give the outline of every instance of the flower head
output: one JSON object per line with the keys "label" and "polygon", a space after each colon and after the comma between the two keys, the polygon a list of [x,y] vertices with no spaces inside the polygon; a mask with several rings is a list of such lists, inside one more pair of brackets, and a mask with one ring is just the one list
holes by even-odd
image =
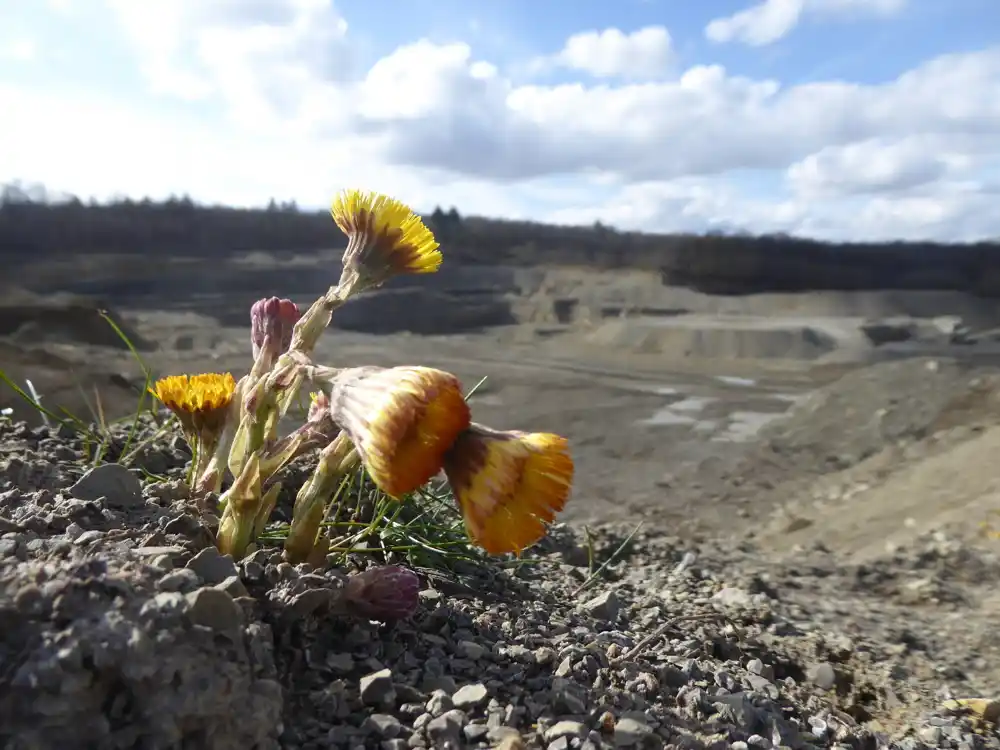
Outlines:
{"label": "flower head", "polygon": [[412,210],[401,202],[380,194],[349,190],[337,196],[332,204],[331,213],[336,224],[350,239],[343,257],[344,270],[362,279],[361,286],[376,285],[397,274],[431,273],[437,271],[442,261],[439,246],[432,233]]}
{"label": "flower head", "polygon": [[157,381],[149,391],[178,417],[185,432],[201,434],[220,431],[225,424],[228,409],[236,388],[236,383],[231,373],[168,376]]}
{"label": "flower head", "polygon": [[293,327],[300,317],[300,313],[296,304],[290,300],[271,297],[256,301],[251,308],[251,339],[254,359],[257,359],[265,345],[271,348],[274,356],[279,355],[288,349],[291,343]]}
{"label": "flower head", "polygon": [[217,487],[221,474],[214,454],[220,446],[226,443],[227,428],[237,417],[234,398],[238,386],[230,373],[210,374],[169,376],[158,380],[149,391],[178,417],[181,428],[193,454],[188,479],[190,485],[200,491]]}
{"label": "flower head", "polygon": [[519,553],[543,537],[547,526],[564,507],[572,485],[574,465],[568,452],[566,438],[546,433],[499,432],[474,423],[470,429],[460,435],[445,458],[444,469],[460,507],[469,536],[490,554]]}
{"label": "flower head", "polygon": [[349,368],[340,372],[331,383],[330,405],[332,418],[349,435],[373,481],[384,493],[398,498],[419,488],[440,471],[444,456],[460,433],[470,425],[470,412],[458,380],[454,375],[434,368],[405,366],[385,369],[374,367]]}
{"label": "flower head", "polygon": [[344,589],[344,604],[361,616],[379,620],[391,620],[407,618],[415,612],[419,603],[420,580],[414,572],[406,568],[393,565],[373,567],[361,573],[349,577]]}

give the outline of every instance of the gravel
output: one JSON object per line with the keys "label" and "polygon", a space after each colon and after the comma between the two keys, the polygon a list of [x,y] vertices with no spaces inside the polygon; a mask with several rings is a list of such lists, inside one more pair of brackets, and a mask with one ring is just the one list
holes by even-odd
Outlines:
{"label": "gravel", "polygon": [[[625,542],[626,528],[593,528],[585,539],[561,526],[535,550],[535,564],[464,569],[445,576],[424,574],[418,613],[406,621],[384,624],[346,616],[332,605],[351,570],[288,565],[275,550],[261,549],[240,562],[219,554],[178,479],[189,456],[179,440],[151,438],[131,471],[112,463],[87,472],[79,464],[84,446],[68,432],[0,421],[0,744],[13,750],[44,748],[234,748],[379,748],[545,748],[549,750],[617,748],[953,748],[960,750],[1000,749],[994,703],[955,704],[977,686],[975,659],[990,657],[991,638],[977,655],[938,632],[920,630],[925,621],[904,595],[909,574],[918,570],[931,581],[915,594],[947,602],[960,619],[970,591],[997,578],[1000,562],[957,549],[946,538],[932,537],[862,570],[844,567],[821,550],[805,551],[796,565],[768,563],[752,543],[698,543],[650,526]],[[109,446],[108,460],[116,461],[128,438],[123,431]],[[980,574],[957,581],[948,572],[958,563]],[[600,576],[590,576],[590,564],[609,561]],[[150,483],[144,472],[167,474],[167,482]]]}

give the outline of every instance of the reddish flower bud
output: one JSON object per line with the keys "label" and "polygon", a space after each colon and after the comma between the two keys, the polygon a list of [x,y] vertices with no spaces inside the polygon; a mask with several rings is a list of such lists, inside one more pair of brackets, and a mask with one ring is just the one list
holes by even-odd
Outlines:
{"label": "reddish flower bud", "polygon": [[289,348],[294,326],[300,316],[298,306],[290,300],[273,297],[259,300],[251,306],[251,338],[254,358],[257,358],[262,348],[270,341],[269,346],[273,348],[274,356],[282,354]]}
{"label": "reddish flower bud", "polygon": [[367,618],[379,620],[395,620],[407,618],[416,611],[419,601],[420,580],[414,572],[406,568],[393,565],[386,565],[372,568],[361,573],[349,577],[344,589],[344,602],[351,612]]}

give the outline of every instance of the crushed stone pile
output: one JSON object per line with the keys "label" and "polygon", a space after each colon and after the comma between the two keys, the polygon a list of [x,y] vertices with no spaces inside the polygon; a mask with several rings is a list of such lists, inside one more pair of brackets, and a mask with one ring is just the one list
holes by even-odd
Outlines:
{"label": "crushed stone pile", "polygon": [[854,370],[793,405],[787,415],[765,426],[756,438],[740,449],[681,467],[663,482],[677,506],[719,507],[718,525],[725,526],[727,516],[739,526],[768,516],[778,507],[793,500],[809,497],[818,479],[853,468],[883,453],[892,453],[889,463],[921,461],[928,454],[1000,422],[1000,374],[996,369],[977,367],[945,358],[914,358],[881,363]]}
{"label": "crushed stone pile", "polygon": [[[962,704],[948,690],[961,661],[934,669],[914,638],[872,627],[849,632],[845,598],[817,612],[817,600],[802,593],[826,585],[818,562],[802,570],[764,568],[752,546],[717,548],[645,530],[626,540],[621,529],[596,529],[584,540],[561,526],[538,548],[533,564],[422,572],[421,607],[411,620],[385,625],[336,615],[331,605],[350,570],[287,565],[275,550],[261,549],[239,563],[218,554],[202,521],[190,512],[179,481],[147,482],[141,473],[110,464],[85,475],[78,463],[84,446],[68,432],[0,422],[0,745],[13,750],[43,748],[376,749],[493,747],[598,750],[605,748],[878,748],[1000,749],[993,702]],[[179,440],[155,437],[152,424],[143,424],[139,466],[175,477],[188,458]],[[109,447],[108,459],[116,459],[127,439],[125,427]]]}

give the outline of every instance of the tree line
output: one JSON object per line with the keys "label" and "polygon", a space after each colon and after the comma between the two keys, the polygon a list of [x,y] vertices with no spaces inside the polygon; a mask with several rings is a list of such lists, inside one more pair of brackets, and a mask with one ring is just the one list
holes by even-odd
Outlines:
{"label": "tree line", "polygon": [[[665,283],[687,286],[709,292],[737,294],[752,292],[816,289],[954,289],[1000,298],[1000,241],[987,241],[971,244],[923,242],[863,243],[831,243],[781,235],[655,234],[617,231],[598,222],[590,226],[567,226],[463,216],[455,209],[438,208],[425,217],[452,263],[527,266],[575,266],[601,269],[636,268],[660,272]],[[293,254],[342,246],[345,240],[326,211],[304,211],[293,203],[272,202],[261,209],[198,205],[186,196],[161,201],[121,199],[103,203],[86,202],[70,197],[56,201],[8,184],[0,193],[0,258],[8,272],[20,264],[81,253],[216,258],[252,251]]]}

